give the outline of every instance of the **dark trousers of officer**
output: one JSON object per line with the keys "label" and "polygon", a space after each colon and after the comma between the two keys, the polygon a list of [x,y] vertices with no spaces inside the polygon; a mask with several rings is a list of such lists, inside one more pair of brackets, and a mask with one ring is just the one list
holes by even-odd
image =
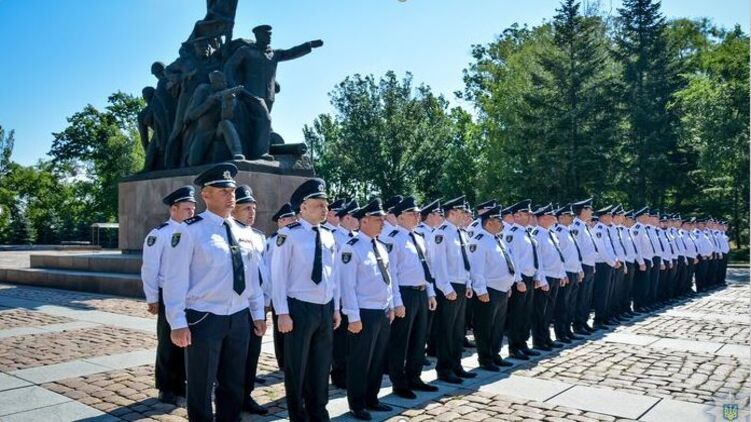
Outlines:
{"label": "dark trousers of officer", "polygon": [[438,329],[441,336],[436,345],[437,359],[436,370],[439,376],[446,376],[461,370],[461,357],[463,350],[463,338],[465,330],[466,302],[466,286],[463,284],[458,284],[452,283],[451,285],[457,296],[453,301],[448,300],[440,290],[436,291],[438,302],[438,313],[436,316],[438,320]]}
{"label": "dark trousers of officer", "polygon": [[362,330],[358,334],[348,333],[347,380],[347,398],[350,409],[355,410],[361,410],[378,403],[377,395],[380,389],[383,373],[383,364],[389,340],[390,324],[387,316],[384,310],[360,309],[360,315]]}
{"label": "dark trousers of officer", "polygon": [[595,310],[595,315],[594,320],[595,324],[607,323],[608,318],[609,300],[613,274],[613,267],[611,267],[606,263],[596,263],[596,270],[594,279],[593,298],[593,303]]}
{"label": "dark trousers of officer", "polygon": [[567,272],[566,274],[569,281],[565,286],[559,287],[555,303],[553,319],[554,323],[554,331],[558,339],[567,337],[571,332],[571,326],[573,322],[576,299],[579,288],[581,283],[578,282],[578,273]]}
{"label": "dark trousers of officer", "polygon": [[284,354],[286,399],[290,421],[328,421],[329,417],[326,407],[328,400],[328,378],[332,359],[333,337],[333,316],[334,306],[333,301],[323,305],[288,298],[288,310],[293,323],[293,331],[284,334]]}
{"label": "dark trousers of officer", "polygon": [[437,310],[427,312],[428,316],[427,331],[428,333],[426,345],[426,354],[432,356],[436,356],[436,339],[438,335],[438,331],[439,325],[436,321],[437,321]]}
{"label": "dark trousers of officer", "polygon": [[695,265],[692,257],[687,257],[686,271],[684,272],[683,289],[684,294],[688,294],[692,292],[692,286],[695,269]]}
{"label": "dark trousers of officer", "polygon": [[273,332],[273,338],[274,350],[277,363],[280,370],[284,371],[284,336],[278,329],[278,318],[272,306],[272,317],[274,329]]}
{"label": "dark trousers of officer", "polygon": [[155,373],[155,380],[156,388],[162,392],[169,392],[177,395],[184,396],[186,388],[185,383],[186,379],[185,372],[184,350],[173,344],[170,337],[171,330],[165,315],[165,309],[162,297],[162,289],[159,289],[158,313],[157,318],[157,339],[158,341],[156,354]]}
{"label": "dark trousers of officer", "polygon": [[509,340],[509,351],[511,352],[528,349],[527,341],[529,337],[531,327],[533,308],[533,300],[535,295],[533,278],[522,274],[522,280],[526,286],[526,293],[519,292],[515,285],[512,288],[512,295],[508,302],[507,329],[507,333]]}
{"label": "dark trousers of officer", "polygon": [[508,302],[508,293],[488,287],[489,302],[481,302],[475,295],[471,301],[471,305],[474,309],[475,322],[474,331],[478,355],[478,361],[480,365],[492,365],[495,357],[500,357],[500,352],[506,318]]}
{"label": "dark trousers of officer", "polygon": [[618,268],[613,270],[613,275],[611,281],[610,295],[608,301],[608,318],[614,317],[620,313],[620,308],[622,301],[624,278],[625,280],[626,264],[624,263]]}
{"label": "dark trousers of officer", "polygon": [[667,261],[665,269],[660,271],[659,281],[657,295],[657,301],[661,302],[667,299],[668,288],[672,274],[672,269],[674,266],[671,267],[673,261]]}
{"label": "dark trousers of officer", "polygon": [[[185,352],[187,380],[187,408],[188,418],[192,421],[213,421],[212,408],[212,392],[215,392],[216,414],[216,421],[239,421],[243,399],[243,387],[245,379],[245,365],[251,328],[248,308],[228,316],[187,309],[186,316],[191,334],[191,345],[187,347]],[[215,380],[217,385],[214,391]]]}
{"label": "dark trousers of officer", "polygon": [[657,293],[659,286],[659,282],[661,270],[662,261],[661,257],[655,256],[653,259],[653,265],[651,270],[650,279],[650,287],[649,285],[647,304],[652,306],[657,300]]}
{"label": "dark trousers of officer", "polygon": [[727,273],[728,261],[729,258],[727,253],[725,253],[720,261],[721,269],[720,283],[722,284],[726,284]]}
{"label": "dark trousers of officer", "polygon": [[635,310],[641,310],[646,305],[649,292],[652,267],[652,261],[646,258],[644,261],[646,269],[642,272],[637,266],[635,269],[633,288],[633,301]]}
{"label": "dark trousers of officer", "polygon": [[388,371],[393,387],[407,389],[410,383],[418,380],[422,371],[425,354],[425,348],[427,336],[428,302],[427,293],[424,286],[418,287],[401,286],[400,291],[402,302],[406,310],[404,318],[396,318],[391,325],[391,335],[388,348]]}
{"label": "dark trousers of officer", "polygon": [[346,315],[342,315],[342,320],[340,326],[334,330],[333,337],[333,354],[331,374],[331,378],[333,383],[340,386],[345,386],[346,384],[347,363],[348,339],[348,319]]}
{"label": "dark trousers of officer", "polygon": [[633,287],[636,273],[638,270],[638,264],[635,262],[627,262],[626,264],[627,272],[624,277],[621,298],[621,305],[618,313],[623,313],[628,312],[632,310],[631,306],[633,297]]}
{"label": "dark trousers of officer", "polygon": [[585,326],[588,322],[592,306],[592,300],[594,284],[594,279],[595,267],[583,264],[582,266],[584,274],[584,278],[578,288],[575,304],[573,322],[574,328],[579,329]]}
{"label": "dark trousers of officer", "polygon": [[546,277],[549,288],[547,292],[540,289],[536,292],[533,300],[534,304],[534,317],[532,329],[533,344],[536,346],[544,346],[551,343],[550,330],[550,325],[553,318],[555,303],[560,283],[560,278]]}
{"label": "dark trousers of officer", "polygon": [[683,279],[686,268],[686,261],[684,256],[679,256],[676,263],[675,274],[672,284],[669,289],[669,298],[675,298],[679,296],[683,293]]}
{"label": "dark trousers of officer", "polygon": [[706,284],[711,287],[717,284],[717,275],[718,261],[716,258],[708,261],[708,268],[706,276]]}
{"label": "dark trousers of officer", "polygon": [[257,371],[258,363],[261,351],[262,341],[262,337],[255,334],[252,329],[253,325],[252,319],[250,315],[248,315],[251,326],[246,362],[244,390],[244,401],[249,399],[254,388]]}

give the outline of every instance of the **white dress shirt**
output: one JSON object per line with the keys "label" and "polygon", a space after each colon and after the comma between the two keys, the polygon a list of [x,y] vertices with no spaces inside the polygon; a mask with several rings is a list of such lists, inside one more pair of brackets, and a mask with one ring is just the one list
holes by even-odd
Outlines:
{"label": "white dress shirt", "polygon": [[544,277],[559,279],[565,278],[566,276],[564,265],[564,258],[561,251],[555,234],[542,226],[538,226],[532,231],[532,235],[536,237],[538,248],[538,252],[541,258],[540,264],[540,270]]}
{"label": "white dress shirt", "polygon": [[254,250],[239,244],[244,265],[245,290],[239,295],[233,289],[233,265],[230,244],[224,223],[228,224],[235,239],[242,237],[242,230],[232,218],[225,219],[207,210],[179,225],[171,236],[165,268],[165,283],[163,289],[163,296],[167,319],[172,329],[184,328],[188,326],[185,314],[186,309],[212,313],[218,315],[231,315],[249,307],[253,320],[264,320],[264,300],[258,276],[258,268],[261,258]]}
{"label": "white dress shirt", "polygon": [[247,226],[236,220],[237,225],[242,228],[242,235],[237,239],[241,246],[245,246],[254,250],[256,254],[254,256],[260,257],[260,261],[258,265],[259,273],[259,280],[264,296],[264,303],[266,307],[270,306],[271,299],[270,278],[267,263],[264,257],[266,246],[266,238],[263,232],[250,226]]}
{"label": "white dress shirt", "polygon": [[[360,232],[343,246],[339,255],[339,277],[341,284],[341,290],[342,310],[347,316],[350,322],[360,321],[360,310],[364,309],[388,311],[394,309],[393,296],[394,284],[392,280],[387,284],[384,280],[384,275],[378,262],[379,257],[390,277],[388,252],[383,243]],[[377,257],[374,248],[377,248],[379,256]]]}
{"label": "white dress shirt", "polygon": [[594,267],[598,254],[597,246],[594,241],[594,238],[589,228],[586,223],[577,217],[576,217],[569,228],[571,233],[575,238],[582,254],[582,264]]}
{"label": "white dress shirt", "polygon": [[[580,249],[568,227],[562,224],[556,224],[554,228],[561,251],[564,257],[564,267],[566,272],[571,273],[577,273],[583,272]],[[571,280],[572,282],[576,280]]]}
{"label": "white dress shirt", "polygon": [[614,248],[615,248],[616,258],[624,264],[627,260],[627,256],[625,247],[625,243],[622,237],[620,232],[615,224],[611,224],[607,226],[608,230],[612,239]]}
{"label": "white dress shirt", "polygon": [[[447,220],[444,224],[437,229],[433,234],[433,241],[428,244],[428,256],[429,262],[433,263],[433,275],[436,280],[436,286],[444,295],[448,295],[454,292],[451,283],[463,284],[470,288],[470,278],[469,271],[465,269],[461,247],[461,241],[466,245],[468,240],[465,233],[456,226]],[[465,250],[468,259],[469,250]],[[460,243],[460,232],[462,237]]]}
{"label": "white dress shirt", "polygon": [[[526,228],[520,225],[515,223],[508,228],[504,233],[504,239],[511,255],[517,271],[526,277],[545,278],[537,275],[540,265],[539,251],[536,242]],[[537,253],[537,260],[534,259]],[[537,266],[535,266],[535,261],[537,261]]]}
{"label": "white dress shirt", "polygon": [[599,222],[593,227],[594,236],[594,240],[597,246],[598,252],[596,262],[601,263],[607,263],[610,267],[615,267],[617,258],[614,243],[617,239],[613,239],[608,230],[607,226],[601,222]]}
{"label": "white dress shirt", "polygon": [[651,261],[656,254],[657,249],[648,233],[647,227],[641,223],[636,223],[631,227],[630,232],[637,250],[637,261],[640,265],[646,261]]}
{"label": "white dress shirt", "polygon": [[157,303],[159,299],[158,289],[163,287],[164,283],[164,264],[166,260],[166,250],[170,243],[170,239],[175,229],[180,223],[170,219],[151,230],[144,241],[141,274],[144,292],[147,303]]}
{"label": "white dress shirt", "polygon": [[[272,280],[272,301],[277,315],[289,314],[287,299],[292,298],[302,301],[322,305],[334,300],[335,309],[339,310],[338,288],[334,275],[336,248],[335,241],[332,232],[325,227],[312,225],[302,218],[298,221],[278,230],[271,259],[270,275]],[[322,259],[322,281],[317,285],[312,279],[316,242],[315,226],[320,232]]]}
{"label": "white dress shirt", "polygon": [[640,258],[637,252],[635,242],[631,234],[629,229],[622,225],[616,225],[617,229],[622,240],[625,248],[625,254],[626,262],[640,264]]}
{"label": "white dress shirt", "polygon": [[435,291],[432,283],[425,279],[425,273],[420,256],[416,248],[419,247],[426,264],[431,275],[433,275],[433,270],[427,255],[426,245],[423,237],[414,231],[410,237],[410,232],[401,226],[397,226],[397,228],[386,237],[381,240],[385,243],[391,245],[389,254],[390,262],[390,271],[394,286],[393,290],[395,307],[403,306],[401,295],[399,289],[400,286],[410,286],[414,287],[425,286],[428,297],[435,297]]}
{"label": "white dress shirt", "polygon": [[513,259],[500,238],[489,233],[483,227],[478,227],[475,231],[475,235],[469,242],[469,256],[471,268],[470,272],[473,291],[478,295],[488,294],[487,288],[491,288],[503,292],[508,292],[513,283],[521,280],[521,275],[517,272],[512,273],[511,269],[507,263],[507,258],[514,267]]}

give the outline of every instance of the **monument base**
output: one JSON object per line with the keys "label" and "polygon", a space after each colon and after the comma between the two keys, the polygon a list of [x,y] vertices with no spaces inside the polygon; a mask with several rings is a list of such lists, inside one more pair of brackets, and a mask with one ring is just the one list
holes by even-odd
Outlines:
{"label": "monument base", "polygon": [[[162,202],[162,198],[174,190],[185,185],[192,185],[195,177],[212,165],[138,174],[123,179],[119,186],[119,248],[125,253],[141,253],[144,239],[150,230],[168,218],[168,209]],[[239,169],[236,179],[239,184],[246,184],[252,187],[257,203],[256,228],[268,234],[275,231],[276,227],[271,218],[281,205],[288,201],[293,191],[304,181],[315,175],[308,162],[291,166],[279,157],[281,161],[232,161]],[[205,205],[197,193],[197,214],[205,209]]]}

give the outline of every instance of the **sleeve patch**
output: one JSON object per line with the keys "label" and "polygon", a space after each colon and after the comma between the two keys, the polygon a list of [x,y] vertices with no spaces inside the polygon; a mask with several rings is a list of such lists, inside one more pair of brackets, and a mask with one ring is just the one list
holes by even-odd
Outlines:
{"label": "sleeve patch", "polygon": [[152,246],[154,245],[157,239],[157,237],[155,236],[148,236],[147,239],[147,246],[151,247]]}
{"label": "sleeve patch", "polygon": [[352,256],[352,253],[348,252],[343,252],[341,256],[341,259],[344,264],[348,264],[351,260]]}
{"label": "sleeve patch", "polygon": [[171,241],[171,245],[173,248],[177,246],[179,243],[181,238],[181,234],[180,232],[176,232],[172,234]]}
{"label": "sleeve patch", "polygon": [[285,242],[287,238],[287,236],[283,234],[278,234],[277,236],[276,243],[277,247],[281,247]]}
{"label": "sleeve patch", "polygon": [[436,244],[441,244],[443,240],[443,235],[436,235],[434,238]]}
{"label": "sleeve patch", "polygon": [[471,253],[474,253],[477,249],[477,244],[471,244],[470,246],[469,244],[469,249]]}

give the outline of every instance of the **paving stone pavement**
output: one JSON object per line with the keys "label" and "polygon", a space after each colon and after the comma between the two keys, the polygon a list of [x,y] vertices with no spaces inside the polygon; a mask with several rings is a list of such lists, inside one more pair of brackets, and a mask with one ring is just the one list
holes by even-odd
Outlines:
{"label": "paving stone pavement", "polygon": [[[730,269],[730,279],[739,285],[695,296],[650,315],[635,319],[614,331],[597,335],[495,374],[478,370],[474,349],[467,349],[463,363],[479,376],[459,387],[436,381],[435,371],[427,367],[422,378],[441,388],[438,393],[419,393],[417,400],[409,401],[393,396],[386,376],[380,398],[395,408],[392,412],[374,413],[374,420],[405,421],[492,421],[497,420],[598,421],[706,421],[713,420],[708,412],[727,393],[748,392],[751,364],[748,269]],[[186,421],[186,409],[158,403],[153,382],[154,347],[153,317],[146,312],[143,302],[132,299],[59,290],[0,284],[0,421],[83,420],[91,421],[132,420]],[[271,415],[264,418],[247,415],[242,420],[284,420],[286,413],[282,375],[276,366],[269,335],[264,340],[259,372],[268,382],[257,385],[253,398],[270,408]],[[348,421],[345,392],[331,387],[329,410],[333,420]]]}

